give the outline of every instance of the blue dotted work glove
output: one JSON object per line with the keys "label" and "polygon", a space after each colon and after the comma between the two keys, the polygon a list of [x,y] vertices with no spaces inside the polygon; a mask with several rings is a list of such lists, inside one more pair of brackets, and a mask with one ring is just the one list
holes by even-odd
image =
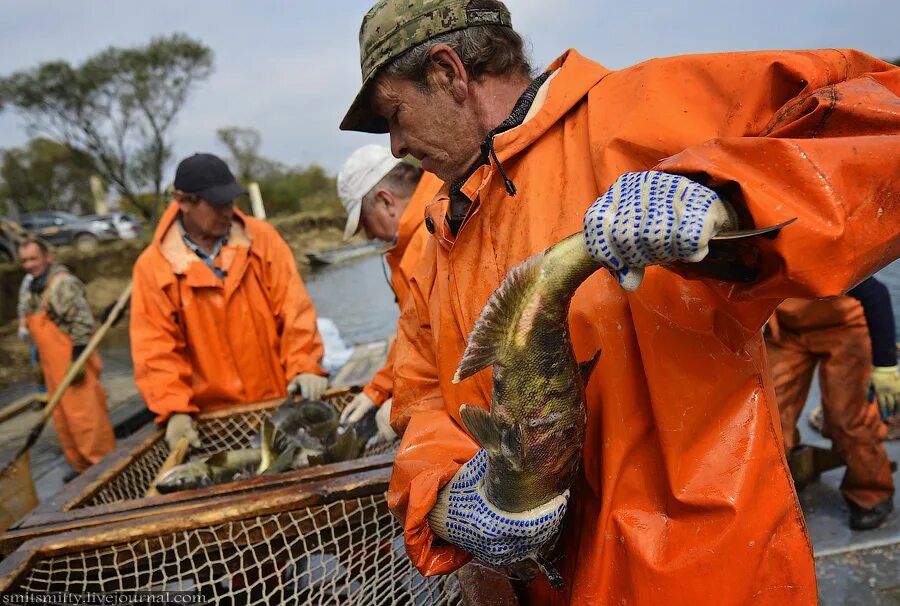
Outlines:
{"label": "blue dotted work glove", "polygon": [[487,465],[487,453],[482,449],[456,473],[451,481],[440,492],[436,503],[429,516],[430,526],[435,533],[445,540],[467,551],[480,560],[492,566],[506,566],[523,560],[554,538],[559,529],[566,511],[569,495],[568,490],[539,507],[519,513],[511,513],[500,510],[488,502],[483,490],[483,480]]}
{"label": "blue dotted work glove", "polygon": [[584,235],[588,249],[594,259],[609,270],[626,290],[634,291],[642,281],[645,266],[679,261],[694,262],[702,260],[708,253],[708,241],[724,226],[734,220],[725,204],[713,190],[682,176],[655,171],[624,173],[612,185],[607,192],[593,203],[584,215]]}

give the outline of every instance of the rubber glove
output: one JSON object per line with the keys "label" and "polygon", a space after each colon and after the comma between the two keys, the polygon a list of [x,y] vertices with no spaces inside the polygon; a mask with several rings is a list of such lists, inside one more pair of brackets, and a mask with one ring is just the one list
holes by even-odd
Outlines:
{"label": "rubber glove", "polygon": [[870,377],[870,386],[874,390],[877,400],[882,419],[884,419],[897,414],[900,403],[900,373],[898,373],[898,365],[885,367],[874,367]]}
{"label": "rubber glove", "polygon": [[448,484],[439,492],[437,501],[429,515],[429,524],[433,531],[443,539],[467,551],[487,564],[495,566],[506,566],[522,560],[536,552],[556,535],[564,517],[569,497],[569,490],[538,507],[521,513],[511,513],[500,510],[488,502],[484,494],[483,480],[487,464],[487,453],[482,449],[462,467]]}
{"label": "rubber glove", "polygon": [[175,446],[182,437],[186,436],[191,446],[196,447],[200,446],[199,436],[194,426],[192,416],[182,413],[175,413],[169,418],[164,436],[170,450],[174,450]]}
{"label": "rubber glove", "polygon": [[624,173],[612,185],[606,193],[595,201],[585,213],[583,225],[586,244],[593,258],[610,271],[625,290],[634,291],[643,280],[644,266],[680,261],[698,262],[708,254],[708,241],[728,223],[737,224],[732,212],[713,190],[682,176],[654,171]]}
{"label": "rubber glove", "polygon": [[311,400],[319,400],[328,386],[327,378],[310,373],[299,373],[289,383],[286,390],[291,394],[295,394],[299,393],[304,399]]}
{"label": "rubber glove", "polygon": [[379,440],[386,442],[391,442],[396,439],[397,435],[394,431],[390,424],[390,419],[392,404],[392,398],[389,398],[381,405],[376,413],[376,423],[378,431]]}
{"label": "rubber glove", "polygon": [[18,326],[17,335],[19,340],[25,342],[29,341],[30,335],[29,331],[27,325],[21,324]]}
{"label": "rubber glove", "polygon": [[340,420],[341,424],[352,424],[358,421],[370,410],[376,406],[373,400],[363,392],[359,392],[347,405],[341,413]]}

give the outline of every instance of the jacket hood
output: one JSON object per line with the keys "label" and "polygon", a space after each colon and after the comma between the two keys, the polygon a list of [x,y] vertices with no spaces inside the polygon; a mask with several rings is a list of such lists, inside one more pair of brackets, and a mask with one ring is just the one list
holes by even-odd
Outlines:
{"label": "jacket hood", "polygon": [[525,121],[520,125],[495,136],[494,143],[497,156],[501,163],[525,149],[544,134],[560,120],[587,95],[590,90],[611,71],[601,65],[586,58],[573,49],[569,49],[547,67],[546,71],[555,72],[542,88],[546,91],[540,91]]}

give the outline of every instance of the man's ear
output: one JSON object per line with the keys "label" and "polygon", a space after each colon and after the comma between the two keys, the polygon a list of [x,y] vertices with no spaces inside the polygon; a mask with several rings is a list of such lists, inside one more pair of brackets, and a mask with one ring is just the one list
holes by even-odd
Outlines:
{"label": "man's ear", "polygon": [[464,101],[468,95],[469,78],[461,59],[457,53],[452,48],[445,44],[437,44],[430,49],[430,60],[427,76],[429,87],[433,89],[436,88],[445,90],[450,93],[454,100],[460,103]]}
{"label": "man's ear", "polygon": [[389,212],[391,216],[394,216],[398,208],[398,202],[396,197],[393,192],[385,188],[381,188],[375,192],[375,197],[376,203],[380,203],[384,205]]}

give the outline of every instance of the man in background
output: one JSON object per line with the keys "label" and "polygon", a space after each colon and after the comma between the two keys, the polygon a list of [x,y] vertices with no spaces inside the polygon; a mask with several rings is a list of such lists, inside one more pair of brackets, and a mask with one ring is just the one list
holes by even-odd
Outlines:
{"label": "man in background", "polygon": [[[88,343],[94,328],[94,319],[86,298],[84,284],[65,267],[54,263],[50,249],[41,239],[28,239],[19,248],[20,263],[30,279],[24,292],[23,311],[28,334],[37,351],[44,382],[51,397],[62,381],[69,367],[81,354]],[[115,440],[108,413],[106,393],[99,379],[102,365],[99,355],[95,351],[78,372],[53,413],[54,424],[64,456],[74,472],[66,477],[67,481],[101,459],[107,453],[114,448]]]}
{"label": "man in background", "polygon": [[272,226],[234,209],[234,200],[245,193],[223,160],[211,154],[196,154],[183,160],[176,169],[174,199],[160,220],[152,243],[140,256],[134,267],[130,331],[136,383],[149,409],[157,413],[157,423],[167,423],[166,439],[171,448],[183,436],[196,447],[200,442],[191,417],[196,413],[278,398],[294,392],[308,399],[319,399],[327,386],[327,373],[319,364],[325,350],[316,326],[316,312],[297,271],[292,251]]}
{"label": "man in background", "polygon": [[[377,145],[366,145],[353,152],[345,162],[337,177],[338,195],[348,214],[344,238],[349,239],[362,228],[369,240],[376,239],[393,244],[385,253],[386,262],[391,269],[390,284],[401,311],[406,301],[409,290],[409,281],[429,235],[424,223],[425,207],[437,193],[442,183],[439,179],[407,161],[396,159],[388,148]],[[392,343],[385,366],[375,374],[370,382],[342,411],[341,421],[353,424],[374,407],[380,407],[378,418],[382,437],[393,436],[389,426],[390,404],[393,393],[393,366],[395,358],[395,349]]]}

